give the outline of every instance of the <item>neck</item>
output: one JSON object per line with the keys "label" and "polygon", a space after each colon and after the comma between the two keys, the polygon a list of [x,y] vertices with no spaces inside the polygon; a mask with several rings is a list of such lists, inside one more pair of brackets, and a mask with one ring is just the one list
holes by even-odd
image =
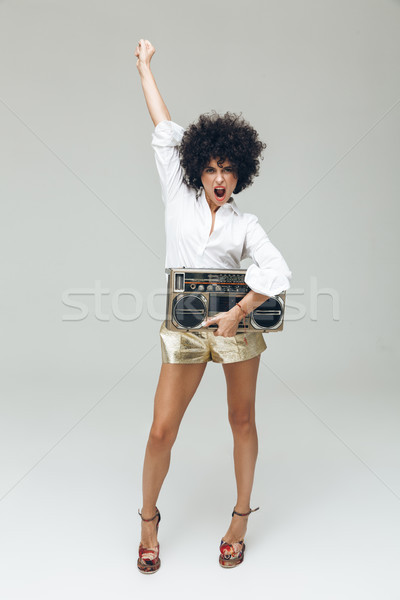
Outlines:
{"label": "neck", "polygon": [[210,208],[211,212],[216,212],[220,207],[215,205],[208,197],[206,193],[205,192],[205,197],[208,204]]}

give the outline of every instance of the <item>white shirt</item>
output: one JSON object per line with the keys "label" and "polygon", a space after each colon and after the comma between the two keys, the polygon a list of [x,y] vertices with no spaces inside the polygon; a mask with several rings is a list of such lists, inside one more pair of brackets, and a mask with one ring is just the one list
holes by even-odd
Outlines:
{"label": "white shirt", "polygon": [[174,268],[207,268],[238,269],[242,259],[249,257],[254,262],[247,269],[244,282],[254,291],[269,296],[276,295],[289,288],[292,274],[279,250],[273,245],[255,215],[241,212],[232,197],[216,211],[213,232],[209,235],[212,223],[211,210],[206,199],[204,189],[197,200],[195,190],[183,183],[183,171],[180,163],[178,147],[184,132],[182,127],[171,121],[163,120],[156,126],[152,135],[152,144],[162,189],[162,198],[165,205],[166,254],[165,267]]}

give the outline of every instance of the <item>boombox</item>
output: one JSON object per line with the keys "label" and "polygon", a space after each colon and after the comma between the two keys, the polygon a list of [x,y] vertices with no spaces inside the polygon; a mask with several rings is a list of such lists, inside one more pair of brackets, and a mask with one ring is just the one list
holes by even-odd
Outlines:
{"label": "boombox", "polygon": [[[167,329],[175,331],[207,329],[202,325],[206,319],[219,313],[228,311],[251,290],[244,281],[246,269],[226,270],[217,269],[167,268],[164,270],[168,274],[166,316],[165,322]],[[253,311],[240,321],[238,328],[238,334],[247,331],[259,331],[264,332],[281,331],[283,326],[286,291],[271,297]],[[208,329],[217,329],[218,324],[211,324]]]}

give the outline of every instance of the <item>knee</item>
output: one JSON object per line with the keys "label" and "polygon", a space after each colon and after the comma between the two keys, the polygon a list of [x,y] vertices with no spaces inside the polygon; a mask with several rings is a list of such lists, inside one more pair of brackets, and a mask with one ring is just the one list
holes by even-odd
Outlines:
{"label": "knee", "polygon": [[149,444],[153,447],[159,449],[167,449],[172,447],[176,438],[177,432],[167,425],[163,424],[153,424],[150,431],[149,438]]}
{"label": "knee", "polygon": [[236,435],[246,436],[254,432],[255,428],[255,420],[254,416],[252,412],[248,410],[237,410],[229,413],[229,422],[233,432]]}

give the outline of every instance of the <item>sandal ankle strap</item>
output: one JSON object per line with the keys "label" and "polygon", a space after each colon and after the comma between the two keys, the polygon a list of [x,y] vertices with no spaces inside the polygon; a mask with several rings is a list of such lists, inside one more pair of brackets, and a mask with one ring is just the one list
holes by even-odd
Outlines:
{"label": "sandal ankle strap", "polygon": [[155,515],[151,518],[147,519],[143,518],[142,514],[138,508],[138,513],[143,521],[151,521],[157,517],[160,514],[158,509],[156,506],[156,511],[157,511]]}
{"label": "sandal ankle strap", "polygon": [[246,516],[250,514],[251,512],[255,512],[255,511],[259,510],[260,507],[258,507],[254,509],[250,509],[250,511],[246,513],[240,513],[235,510],[233,510],[232,514],[232,518],[234,514],[241,516]]}

